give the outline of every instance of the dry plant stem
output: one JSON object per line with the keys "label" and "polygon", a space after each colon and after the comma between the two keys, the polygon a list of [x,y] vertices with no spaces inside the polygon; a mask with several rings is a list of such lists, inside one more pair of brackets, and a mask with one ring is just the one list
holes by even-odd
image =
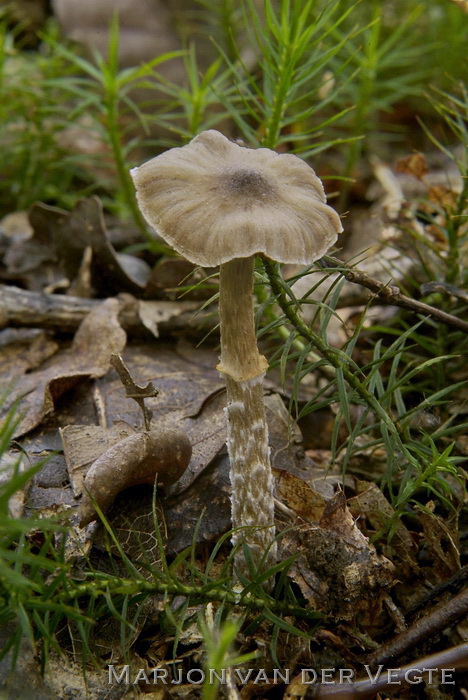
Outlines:
{"label": "dry plant stem", "polygon": [[[257,564],[268,550],[264,563],[263,570],[276,564],[276,546],[271,544],[274,537],[274,512],[273,481],[268,443],[268,435],[263,396],[263,377],[268,365],[266,360],[259,352],[257,346],[253,305],[253,284],[254,258],[233,259],[221,266],[219,306],[221,338],[221,355],[218,369],[225,375],[227,394],[228,451],[230,459],[230,472],[232,488],[232,528],[256,526],[250,531],[240,530],[233,535],[233,544],[244,538],[252,552],[253,559]],[[235,562],[243,573],[247,575],[247,565],[240,551]]]}
{"label": "dry plant stem", "polygon": [[424,676],[431,670],[439,672],[443,669],[452,671],[456,669],[468,669],[468,642],[459,645],[417,660],[400,668],[392,669],[392,677],[389,677],[390,669],[386,670],[380,665],[379,670],[372,672],[368,678],[349,683],[337,683],[329,685],[309,686],[306,691],[306,698],[313,697],[317,700],[325,698],[334,698],[334,700],[364,700],[378,697],[377,693],[387,690],[399,689],[417,681],[419,677]]}
{"label": "dry plant stem", "polygon": [[325,269],[330,269],[341,273],[349,282],[358,284],[370,290],[384,303],[408,309],[416,313],[422,314],[436,319],[447,325],[457,328],[468,334],[468,323],[457,317],[425,303],[411,298],[401,293],[397,286],[385,284],[372,278],[362,271],[348,266],[338,259],[332,256],[324,256],[319,262],[320,266]]}
{"label": "dry plant stem", "polygon": [[423,640],[427,640],[435,634],[448,627],[458,619],[467,615],[468,611],[468,590],[464,590],[452,599],[443,602],[434,607],[432,611],[420,619],[409,628],[372,653],[368,658],[368,665],[375,670],[380,664],[386,664],[391,661],[398,658]]}
{"label": "dry plant stem", "polygon": [[[14,286],[0,285],[0,329],[8,326],[23,328],[39,328],[66,333],[74,333],[88,313],[103,301],[101,300],[67,296],[60,294],[51,294],[40,292],[31,292]],[[177,302],[181,305],[182,313],[167,316],[167,320],[157,324],[160,337],[182,330],[191,332],[193,336],[198,337],[212,331],[217,323],[211,310],[195,314],[193,302]],[[139,309],[138,300],[134,300],[130,295],[126,295],[127,304],[122,297],[122,309],[119,314],[119,321],[125,331],[133,337],[147,337],[151,334],[143,324],[138,313]],[[161,310],[167,302],[156,302]]]}
{"label": "dry plant stem", "polygon": [[407,617],[411,617],[416,613],[427,608],[431,601],[443,594],[448,594],[457,595],[462,589],[466,588],[468,580],[468,564],[457,571],[451,578],[440,583],[432,588],[420,599],[415,602],[405,613]]}

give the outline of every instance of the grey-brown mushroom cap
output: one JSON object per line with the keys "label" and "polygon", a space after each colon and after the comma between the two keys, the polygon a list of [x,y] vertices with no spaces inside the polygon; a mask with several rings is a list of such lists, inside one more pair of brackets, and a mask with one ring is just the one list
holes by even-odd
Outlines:
{"label": "grey-brown mushroom cap", "polygon": [[267,148],[250,149],[232,142],[215,130],[208,130],[195,137],[188,145],[167,151],[130,171],[136,187],[138,204],[146,220],[167,243],[188,260],[201,266],[212,267],[236,258],[241,258],[261,253],[278,262],[308,264],[323,256],[343,229],[338,214],[327,204],[323,186],[313,169],[293,154],[279,154]]}

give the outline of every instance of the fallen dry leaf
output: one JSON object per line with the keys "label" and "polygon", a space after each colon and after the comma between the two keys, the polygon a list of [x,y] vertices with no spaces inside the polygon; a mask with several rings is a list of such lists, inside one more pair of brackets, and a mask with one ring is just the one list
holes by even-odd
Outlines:
{"label": "fallen dry leaf", "polygon": [[122,440],[136,433],[135,429],[123,422],[119,422],[109,428],[105,428],[101,426],[71,425],[60,430],[67,467],[74,495],[78,497],[82,494],[84,478],[92,463],[107,450]]}
{"label": "fallen dry leaf", "polygon": [[[152,428],[176,427],[187,434],[192,444],[193,452],[189,470],[184,475],[178,485],[180,489],[186,488],[200,471],[210,462],[225,443],[225,427],[223,382],[215,368],[217,354],[209,352],[211,364],[205,365],[197,363],[198,350],[193,347],[190,358],[183,357],[170,346],[158,343],[133,345],[126,348],[123,359],[134,381],[141,384],[151,381],[158,391],[158,397],[145,399],[145,404],[152,414]],[[116,374],[112,373],[97,382],[105,409],[106,424],[110,426],[121,420],[138,430],[143,426],[142,413],[136,403],[126,397],[125,389]],[[206,351],[199,352],[206,358]]]}
{"label": "fallen dry leaf", "polygon": [[39,366],[58,351],[59,346],[44,331],[33,329],[15,329],[11,328],[0,332],[0,381],[9,381]]}
{"label": "fallen dry leaf", "polygon": [[[196,348],[192,348],[192,358],[181,357],[170,345],[160,343],[135,344],[127,347],[122,357],[134,381],[139,385],[151,381],[158,391],[158,397],[146,400],[147,406],[152,411],[154,423],[172,413],[181,418],[197,415],[211,396],[223,388],[223,382],[215,368],[216,353],[211,353],[213,365],[209,367],[198,364]],[[107,425],[111,425],[117,420],[122,420],[136,427],[140,427],[142,419],[140,410],[134,402],[127,400],[124,387],[115,372],[97,382],[105,404],[107,420]]]}
{"label": "fallen dry leaf", "polygon": [[157,478],[157,485],[166,488],[177,481],[188,466],[192,451],[190,442],[185,434],[181,430],[169,429],[154,429],[133,434],[121,440],[98,457],[87,472],[83,484],[83,492],[80,508],[80,526],[83,527],[94,520],[99,520],[94,501],[104,514],[119,493],[132,486],[139,484],[148,484],[153,487]]}
{"label": "fallen dry leaf", "polygon": [[33,231],[28,220],[26,212],[19,212],[3,218],[1,225],[2,230],[6,231],[0,251],[2,255],[2,264],[0,268],[0,277],[10,283],[19,282],[22,287],[35,291],[42,290],[46,284],[57,283],[63,276],[62,272],[57,269],[57,261],[55,251],[33,237]]}
{"label": "fallen dry leaf", "polygon": [[29,219],[34,231],[34,236],[32,240],[46,249],[55,251],[55,256],[62,265],[70,283],[77,277],[85,250],[89,247],[93,251],[90,266],[92,285],[98,292],[107,296],[125,291],[134,294],[141,294],[145,287],[150,274],[150,267],[143,261],[135,257],[117,253],[110,242],[103,215],[102,204],[97,196],[87,199],[80,199],[71,213],[41,203],[33,205],[29,213]]}
{"label": "fallen dry leaf", "polygon": [[137,313],[144,327],[147,328],[157,339],[159,336],[159,326],[170,319],[174,318],[189,310],[195,310],[198,306],[198,302],[153,301],[145,301],[141,300],[136,302],[137,306]]}
{"label": "fallen dry leaf", "polygon": [[299,586],[312,607],[339,615],[343,619],[353,619],[359,611],[374,620],[380,611],[385,590],[394,580],[395,568],[391,562],[384,557],[378,555],[374,547],[359,530],[346,505],[344,493],[340,491],[326,505],[319,525],[304,524],[286,533],[280,542],[284,557],[297,553],[298,557],[290,569],[290,575]]}
{"label": "fallen dry leaf", "polygon": [[[3,453],[0,457],[0,494],[6,489],[8,489],[9,482],[14,474],[20,474],[28,469],[29,465],[26,461],[25,455],[13,450],[10,450]],[[24,506],[28,491],[29,492],[30,482],[23,487],[15,491],[8,499],[8,513],[10,518],[19,518],[23,516]]]}
{"label": "fallen dry leaf", "polygon": [[314,522],[318,522],[321,518],[327,502],[323,495],[314,490],[303,480],[291,473],[284,470],[275,469],[274,472],[277,498],[280,500],[298,516],[303,519]]}
{"label": "fallen dry leaf", "polygon": [[[214,542],[231,527],[229,463],[228,456],[224,454],[217,457],[183,493],[163,500],[157,499],[159,527],[163,537],[167,554],[171,556],[190,546],[195,538],[197,544]],[[143,561],[153,565],[158,562],[160,557],[155,532],[153,509],[153,488],[149,486],[136,486],[119,495],[108,513],[108,518],[117,537],[125,552],[134,562]],[[104,529],[100,528],[94,537],[95,544],[107,548],[107,537]],[[110,550],[117,554],[115,546]]]}
{"label": "fallen dry leaf", "polygon": [[[359,519],[361,527],[370,536],[386,527],[394,515],[394,510],[378,486],[372,482],[356,480],[355,487],[356,495],[348,500],[348,507],[354,518]],[[379,544],[382,553],[393,561],[398,567],[399,578],[408,578],[420,571],[416,559],[417,549],[409,531],[401,520],[396,523],[394,535],[389,543],[384,536]]]}
{"label": "fallen dry leaf", "polygon": [[40,424],[42,420],[54,410],[55,403],[60,396],[86,378],[103,376],[109,370],[109,358],[112,353],[120,353],[126,345],[126,335],[120,326],[117,319],[120,306],[116,299],[108,299],[90,312],[84,319],[75,335],[71,348],[59,352],[42,368],[21,377],[12,377],[0,387],[0,391],[13,387],[9,393],[7,401],[2,405],[2,416],[6,413],[17,400],[23,416],[13,436],[20,437]]}
{"label": "fallen dry leaf", "polygon": [[448,523],[435,513],[430,510],[434,508],[434,503],[429,503],[424,507],[415,505],[415,509],[418,511],[418,522],[421,523],[423,530],[423,539],[430,554],[433,564],[430,569],[426,574],[427,579],[430,580],[433,585],[437,585],[454,575],[461,568],[458,537],[456,519],[453,523],[453,529],[448,526]]}
{"label": "fallen dry leaf", "polygon": [[428,174],[429,170],[425,156],[420,153],[413,153],[413,154],[398,159],[396,165],[396,172],[408,174],[413,176],[420,180],[421,180]]}

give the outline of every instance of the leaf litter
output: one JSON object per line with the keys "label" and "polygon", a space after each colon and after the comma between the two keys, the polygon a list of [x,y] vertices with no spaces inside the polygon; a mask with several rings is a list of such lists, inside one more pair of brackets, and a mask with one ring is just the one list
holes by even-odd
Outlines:
{"label": "leaf litter", "polygon": [[54,409],[55,402],[64,394],[85,379],[99,377],[106,374],[110,365],[110,352],[121,352],[125,346],[126,336],[118,321],[119,302],[113,298],[104,301],[85,318],[75,335],[70,348],[60,350],[47,361],[46,366],[28,373],[17,375],[15,370],[0,386],[0,394],[10,389],[8,397],[2,406],[2,413],[6,414],[15,402],[21,401],[22,417],[14,433],[14,437],[19,437],[37,427]]}
{"label": "leaf litter", "polygon": [[[85,474],[94,462],[120,442],[142,434],[144,420],[140,409],[131,403],[111,364],[111,353],[122,354],[135,382],[153,382],[159,395],[144,399],[154,424],[160,431],[176,427],[186,433],[194,449],[188,470],[166,494],[158,493],[158,510],[166,553],[172,558],[195,542],[201,562],[216,540],[230,528],[229,465],[225,450],[224,392],[215,367],[217,353],[179,340],[179,344],[140,340],[129,343],[118,319],[125,300],[102,301],[84,318],[71,344],[63,338],[52,339],[45,331],[8,329],[0,335],[1,389],[13,388],[8,405],[19,399],[24,413],[15,435],[32,462],[59,449],[14,506],[17,517],[23,510],[44,515],[63,512],[74,525]],[[320,429],[305,439],[314,448],[304,453],[301,435],[291,422],[280,390],[272,381],[268,385],[267,412],[277,490],[278,521],[286,530],[279,541],[284,557],[296,556],[287,576],[302,594],[304,605],[322,611],[326,623],[311,642],[317,658],[336,656],[338,664],[354,656],[349,647],[365,649],[391,624],[398,630],[401,620],[392,598],[399,602],[420,601],[428,583],[436,589],[460,571],[457,523],[443,520],[430,502],[418,510],[418,530],[402,519],[397,522],[392,538],[375,537],[395,512],[377,484],[329,469],[330,455]],[[26,288],[70,292],[79,288],[82,294],[107,296],[124,290],[135,294],[142,323],[156,337],[159,323],[184,308],[170,289],[165,300],[151,301],[151,295],[165,295],[165,286],[138,258],[122,255],[113,248],[98,199],[82,200],[71,213],[36,204],[29,213],[30,230],[22,219],[5,258],[7,281],[19,280]],[[154,530],[153,487],[136,485],[118,495],[107,514],[124,552],[138,565],[157,565],[159,555]],[[137,638],[147,635],[160,649],[158,664],[169,658],[171,638],[155,630],[165,605],[156,595],[152,606],[141,609],[130,640],[134,662],[143,663]],[[117,568],[119,552],[110,544],[102,527],[92,526],[83,533],[73,531],[80,543],[68,549],[77,576],[85,554],[105,570],[111,551]],[[349,471],[368,477],[383,473],[378,450],[371,454],[364,447],[351,458]],[[116,660],[120,658],[119,627],[111,621],[95,633],[96,646]],[[200,638],[187,631],[180,634],[185,646],[180,655],[189,659],[196,657]],[[401,167],[421,180],[427,175],[423,160],[414,157]],[[176,280],[181,261],[164,260],[168,280]],[[430,195],[435,204],[450,202],[449,193],[432,187]],[[254,644],[265,644],[261,625],[253,636]],[[326,410],[323,418],[331,430],[333,414]],[[356,619],[369,636],[365,640],[355,625]],[[294,654],[307,654],[299,641]],[[77,677],[73,671],[66,687],[71,688]],[[19,451],[12,449],[7,458],[14,461]],[[431,557],[431,568],[425,566],[424,555]],[[61,428],[63,446],[56,435]],[[338,635],[330,632],[331,620]],[[191,273],[185,264],[182,275]]]}

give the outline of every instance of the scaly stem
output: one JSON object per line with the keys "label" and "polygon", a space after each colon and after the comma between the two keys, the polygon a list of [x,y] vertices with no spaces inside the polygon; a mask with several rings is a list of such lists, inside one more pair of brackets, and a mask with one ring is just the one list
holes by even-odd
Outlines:
{"label": "scaly stem", "polygon": [[[268,365],[267,361],[259,352],[257,346],[253,305],[253,281],[254,261],[253,257],[233,260],[221,265],[219,306],[221,338],[221,355],[218,369],[225,375],[227,394],[228,451],[230,460],[230,474],[232,489],[232,528],[251,527],[250,531],[240,530],[233,535],[233,545],[244,538],[252,553],[253,560],[258,563],[270,547],[262,566],[264,570],[276,564],[276,546],[271,544],[274,537],[274,509],[273,484],[268,443],[268,435],[263,396],[263,377]],[[248,567],[240,550],[235,563],[244,574],[248,574]]]}

